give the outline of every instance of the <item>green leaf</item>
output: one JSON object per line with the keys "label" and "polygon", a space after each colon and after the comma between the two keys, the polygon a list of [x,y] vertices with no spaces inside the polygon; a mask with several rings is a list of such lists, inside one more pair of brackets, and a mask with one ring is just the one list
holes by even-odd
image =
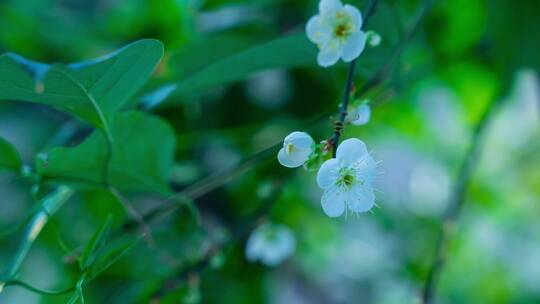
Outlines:
{"label": "green leaf", "polygon": [[226,33],[224,34],[214,35],[206,37],[198,41],[193,42],[179,49],[173,53],[167,65],[170,69],[176,79],[183,80],[204,69],[211,64],[244,51],[252,47],[261,43],[262,38],[256,37],[252,34],[234,33]]}
{"label": "green leaf", "polygon": [[107,127],[116,111],[127,104],[130,99],[150,77],[163,55],[163,45],[160,41],[147,39],[135,42],[109,55],[94,60],[67,65],[48,65],[31,61],[10,53],[0,56],[0,100],[11,100],[24,101],[45,104],[71,114],[107,132]]}
{"label": "green leaf", "polygon": [[4,170],[8,170],[16,172],[19,172],[22,166],[22,162],[18,153],[14,146],[1,137],[0,138],[0,171]]}
{"label": "green leaf", "polygon": [[[168,184],[169,174],[173,164],[175,148],[175,136],[174,132],[167,122],[158,117],[141,112],[132,111],[118,114],[113,123],[111,131],[115,139],[112,148],[112,156],[108,173],[110,185],[120,190],[157,192],[163,194],[169,194],[170,190]],[[87,186],[104,186],[102,171],[107,158],[107,142],[102,133],[96,131],[76,147],[63,147],[55,148],[37,158],[36,165],[36,170],[45,181],[64,183],[69,182]]]}
{"label": "green leaf", "polygon": [[[225,57],[221,57],[217,60],[206,65],[188,77],[175,84],[174,89],[169,91],[167,97],[177,97],[193,91],[199,91],[210,87],[227,84],[244,79],[251,74],[260,71],[279,68],[287,68],[316,65],[316,61],[317,51],[316,46],[309,42],[304,34],[296,34],[278,38],[266,43],[252,47]],[[155,107],[156,103],[146,106]]]}
{"label": "green leaf", "polygon": [[97,256],[98,252],[105,244],[106,238],[110,230],[111,225],[112,221],[112,216],[108,216],[106,220],[98,230],[94,234],[85,247],[79,259],[79,266],[81,270],[86,271],[94,262]]}

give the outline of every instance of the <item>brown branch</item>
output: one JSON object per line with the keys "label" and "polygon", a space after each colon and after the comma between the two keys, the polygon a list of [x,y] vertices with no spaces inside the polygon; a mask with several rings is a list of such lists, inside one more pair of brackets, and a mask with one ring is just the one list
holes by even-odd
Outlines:
{"label": "brown branch", "polygon": [[[343,94],[343,99],[340,108],[339,118],[336,123],[336,127],[334,131],[332,142],[333,148],[333,157],[336,157],[337,148],[346,118],[348,114],[347,112],[349,103],[351,96],[353,85],[353,81],[355,72],[355,68],[357,59],[355,59],[350,62],[349,67],[347,79],[345,87]],[[367,11],[366,17],[366,21],[362,26],[362,30],[364,30],[368,20],[372,17],[375,12],[376,7],[378,3],[378,0],[372,0]]]}

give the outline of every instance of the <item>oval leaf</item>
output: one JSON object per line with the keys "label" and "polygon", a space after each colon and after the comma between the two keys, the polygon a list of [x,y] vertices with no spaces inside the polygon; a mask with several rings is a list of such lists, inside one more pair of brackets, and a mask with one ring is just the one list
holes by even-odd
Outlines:
{"label": "oval leaf", "polygon": [[[255,46],[219,59],[203,68],[189,77],[182,80],[174,85],[174,89],[169,89],[166,97],[177,97],[192,91],[197,91],[214,86],[227,84],[244,79],[247,76],[255,72],[271,69],[316,65],[316,61],[317,51],[315,46],[307,40],[304,34],[296,34],[278,38],[260,45]],[[156,102],[146,107],[153,107],[158,106]],[[160,105],[167,105],[167,100],[164,100]]]}
{"label": "oval leaf", "polygon": [[[168,180],[170,170],[173,164],[175,148],[175,137],[174,132],[167,122],[155,116],[140,112],[133,111],[117,114],[111,129],[114,140],[112,148],[112,157],[108,172],[110,184],[120,190],[137,191],[148,191],[169,194]],[[104,186],[102,172],[107,156],[107,142],[102,133],[96,131],[86,139],[78,146],[66,148],[62,147],[52,149],[48,153],[40,155],[37,160],[36,169],[45,181],[72,182],[88,186]]]}
{"label": "oval leaf", "polygon": [[67,65],[48,65],[31,61],[10,53],[0,56],[0,100],[12,100],[33,102],[48,105],[73,115],[86,122],[106,131],[115,112],[120,108],[126,105],[129,100],[142,86],[150,77],[163,55],[163,44],[157,40],[145,39],[133,43],[109,55],[94,60]]}

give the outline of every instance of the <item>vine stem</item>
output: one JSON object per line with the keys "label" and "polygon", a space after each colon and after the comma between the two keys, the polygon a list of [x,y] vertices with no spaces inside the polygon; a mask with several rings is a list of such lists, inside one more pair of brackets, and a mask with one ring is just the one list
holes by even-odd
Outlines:
{"label": "vine stem", "polygon": [[144,220],[143,216],[134,208],[127,198],[122,195],[122,193],[115,188],[109,185],[108,189],[110,192],[116,199],[125,210],[139,226],[143,234],[143,236],[150,247],[156,249],[156,244],[153,238],[151,229],[148,225]]}
{"label": "vine stem", "polygon": [[5,282],[5,286],[19,286],[26,289],[39,294],[53,296],[66,294],[71,292],[75,290],[76,286],[71,287],[59,290],[46,290],[35,287],[25,282],[17,280],[13,280]]}
{"label": "vine stem", "polygon": [[[347,116],[348,105],[350,99],[353,81],[356,62],[355,58],[349,65],[348,75],[342,102],[340,108],[340,114],[338,122],[339,124],[343,125]],[[335,129],[333,137],[333,156],[335,159],[336,155],[337,149],[342,131],[341,129]]]}
{"label": "vine stem", "polygon": [[437,285],[443,268],[444,268],[448,251],[449,241],[455,229],[457,220],[466,201],[467,189],[480,156],[483,142],[483,138],[492,116],[497,106],[502,99],[497,97],[489,104],[476,126],[470,141],[470,146],[468,151],[459,171],[446,212],[443,217],[436,242],[432,264],[427,275],[422,295],[422,303],[427,304],[433,303]]}
{"label": "vine stem", "polygon": [[66,186],[61,186],[43,199],[40,204],[40,208],[32,218],[28,224],[18,248],[17,252],[0,278],[0,294],[9,281],[11,281],[15,277],[35,240],[48,221],[67,201],[74,193],[73,189]]}
{"label": "vine stem", "polygon": [[[274,145],[269,148],[255,154],[244,161],[236,167],[219,174],[209,177],[188,187],[165,200],[164,204],[160,205],[149,211],[143,216],[143,220],[150,221],[164,217],[178,209],[181,206],[177,203],[179,202],[183,204],[187,201],[192,201],[215,189],[251,168],[255,164],[261,161],[267,160],[269,156],[274,155],[274,152],[280,145]],[[126,225],[132,224],[131,222]]]}
{"label": "vine stem", "polygon": [[113,140],[112,136],[109,132],[103,131],[103,135],[105,136],[106,144],[106,152],[104,161],[102,169],[102,181],[104,184],[106,188],[110,188],[109,171],[110,164],[112,160],[113,154]]}

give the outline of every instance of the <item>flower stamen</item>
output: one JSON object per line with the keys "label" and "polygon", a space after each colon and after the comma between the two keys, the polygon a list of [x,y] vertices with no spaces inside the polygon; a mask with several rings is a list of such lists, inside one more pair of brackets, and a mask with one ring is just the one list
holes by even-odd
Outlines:
{"label": "flower stamen", "polygon": [[349,168],[343,168],[340,173],[340,176],[336,182],[336,184],[340,187],[349,189],[350,188],[356,183],[356,175],[355,175],[353,170]]}
{"label": "flower stamen", "polygon": [[287,144],[286,145],[286,151],[289,155],[290,154],[295,150],[295,148],[294,144],[290,143],[289,143]]}
{"label": "flower stamen", "polygon": [[346,25],[340,24],[335,29],[335,36],[342,38],[346,36],[347,36],[347,31],[348,33],[347,27]]}

